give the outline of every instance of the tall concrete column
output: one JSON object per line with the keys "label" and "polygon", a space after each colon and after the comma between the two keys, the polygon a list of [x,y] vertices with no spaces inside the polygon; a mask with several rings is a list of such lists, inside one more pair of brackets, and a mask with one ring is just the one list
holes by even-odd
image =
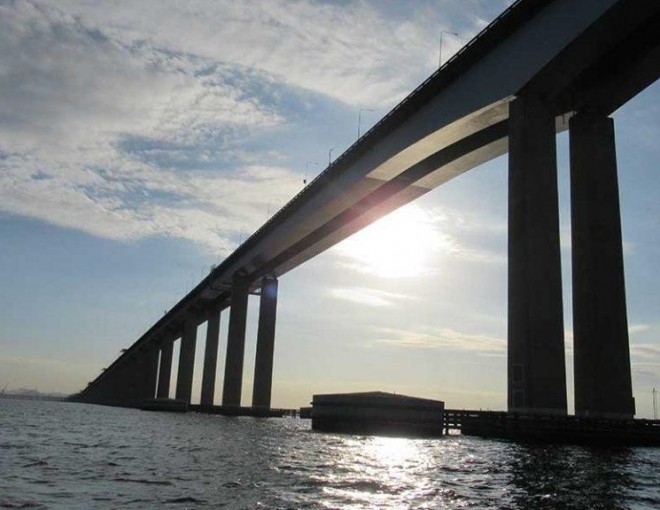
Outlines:
{"label": "tall concrete column", "polygon": [[158,366],[158,349],[154,346],[147,346],[144,350],[140,351],[139,356],[140,356],[138,364],[139,370],[137,394],[139,405],[143,400],[154,398],[156,391],[156,385]]}
{"label": "tall concrete column", "polygon": [[533,96],[522,95],[510,104],[509,117],[509,216],[508,249],[508,407],[510,411],[565,414],[567,410],[560,254],[555,128],[555,118],[543,101]]}
{"label": "tall concrete column", "polygon": [[132,355],[125,363],[122,376],[123,392],[123,405],[130,406],[134,406],[138,399],[138,390],[139,369],[136,356]]}
{"label": "tall concrete column", "polygon": [[123,405],[126,398],[127,388],[126,375],[126,361],[122,365],[115,368],[112,375],[112,381],[111,385],[112,391],[112,401],[117,405]]}
{"label": "tall concrete column", "polygon": [[220,322],[220,310],[213,310],[208,318],[202,382],[201,398],[200,403],[203,406],[212,406],[214,402],[214,396],[218,354],[218,349]]}
{"label": "tall concrete column", "polygon": [[103,398],[102,403],[112,405],[118,405],[121,401],[120,369],[115,369],[110,375],[106,383],[106,387]]}
{"label": "tall concrete column", "polygon": [[191,403],[193,375],[198,322],[196,317],[190,316],[185,320],[183,335],[181,339],[176,392],[176,399],[185,401]]}
{"label": "tall concrete column", "polygon": [[227,408],[240,407],[241,399],[244,354],[249,282],[245,276],[237,274],[233,280],[230,315],[228,330],[227,351],[226,356],[222,406]]}
{"label": "tall concrete column", "polygon": [[160,362],[157,393],[157,398],[169,398],[171,375],[173,348],[173,339],[167,339],[162,342],[160,353]]}
{"label": "tall concrete column", "polygon": [[634,417],[635,407],[632,390],[624,275],[615,143],[613,119],[581,113],[571,119],[569,126],[570,134],[572,249],[575,403],[576,415]]}
{"label": "tall concrete column", "polygon": [[252,407],[270,408],[271,402],[272,378],[277,301],[278,283],[277,279],[264,279],[261,290],[255,365]]}

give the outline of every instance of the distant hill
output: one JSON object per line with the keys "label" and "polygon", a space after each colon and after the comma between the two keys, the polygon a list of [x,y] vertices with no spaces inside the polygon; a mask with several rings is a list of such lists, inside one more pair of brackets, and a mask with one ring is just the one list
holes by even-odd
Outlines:
{"label": "distant hill", "polygon": [[70,396],[67,394],[56,392],[43,393],[35,389],[21,388],[16,388],[14,389],[10,389],[0,392],[0,398],[6,399],[23,400],[42,400],[57,401],[64,400]]}

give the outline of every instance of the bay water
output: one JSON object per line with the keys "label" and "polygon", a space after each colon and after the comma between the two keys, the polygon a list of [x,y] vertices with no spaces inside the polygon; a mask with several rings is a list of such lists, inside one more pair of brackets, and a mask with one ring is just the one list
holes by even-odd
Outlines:
{"label": "bay water", "polygon": [[230,509],[434,509],[438,508],[575,509],[660,509],[660,448],[592,448],[562,445],[523,444],[455,435],[437,439],[384,438],[312,432],[310,421],[293,418],[272,419],[165,413],[60,402],[0,400],[0,508],[73,509],[225,508]]}

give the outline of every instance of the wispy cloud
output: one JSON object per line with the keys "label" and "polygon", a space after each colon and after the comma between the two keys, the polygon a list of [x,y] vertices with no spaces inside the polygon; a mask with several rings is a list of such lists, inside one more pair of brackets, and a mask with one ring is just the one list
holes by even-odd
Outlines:
{"label": "wispy cloud", "polygon": [[330,295],[337,299],[348,301],[369,306],[384,307],[394,306],[397,301],[406,300],[414,300],[414,297],[396,293],[387,292],[368,288],[359,287],[355,288],[334,288],[330,289]]}
{"label": "wispy cloud", "polygon": [[[283,203],[291,196],[298,185],[298,179],[285,169],[248,167],[221,178],[163,172],[146,182],[135,182],[132,178],[104,180],[97,174],[83,170],[46,173],[41,172],[39,164],[21,158],[9,157],[0,163],[0,210],[47,221],[56,225],[80,230],[94,235],[122,241],[129,241],[150,236],[176,237],[190,240],[219,254],[226,254],[235,247],[239,232],[250,232],[266,219],[271,201]],[[144,195],[141,200],[134,200],[124,195],[137,192]],[[168,199],[148,196],[166,192],[172,196]],[[32,167],[33,173],[25,172]],[[41,173],[45,176],[33,178]]]}
{"label": "wispy cloud", "polygon": [[449,239],[446,243],[448,254],[467,261],[480,263],[497,264],[506,264],[506,248],[507,225],[500,219],[492,219],[486,214],[481,214],[474,211],[458,211],[453,209],[436,207],[429,212],[429,216],[436,230],[443,233]]}
{"label": "wispy cloud", "polygon": [[474,352],[486,355],[501,355],[505,354],[506,343],[504,339],[480,334],[465,333],[448,328],[428,329],[417,331],[386,328],[380,328],[378,332],[376,343],[392,347],[412,349],[431,349]]}
{"label": "wispy cloud", "polygon": [[[292,92],[303,105],[304,90],[348,105],[389,106],[432,71],[437,53],[437,20],[429,20],[430,10],[422,6],[402,16],[389,15],[368,2],[337,4],[297,0],[293,2],[152,2],[103,4],[66,0],[56,3],[28,0],[0,4],[0,169],[0,213],[23,215],[110,239],[129,240],[161,235],[185,238],[224,255],[236,245],[237,232],[254,230],[266,217],[270,204],[284,204],[299,188],[299,181],[271,149],[255,142],[277,129],[286,129],[295,115],[284,97]],[[447,39],[447,56],[461,45],[461,40]],[[470,17],[465,29],[474,32],[479,24]]]}
{"label": "wispy cloud", "polygon": [[[223,255],[235,247],[239,231],[251,231],[267,218],[269,203],[284,204],[300,186],[292,171],[256,164],[258,158],[241,155],[232,140],[267,130],[285,120],[245,84],[252,78],[231,65],[210,64],[194,56],[154,49],[147,43],[129,47],[105,32],[47,3],[11,2],[0,7],[0,51],[3,55],[0,77],[0,212],[22,215],[116,240],[131,240],[157,235],[188,239]],[[222,168],[221,162],[230,152],[237,162],[252,160],[252,164]]]}
{"label": "wispy cloud", "polygon": [[645,332],[650,330],[652,325],[648,324],[630,324],[628,330],[629,334],[632,335]]}
{"label": "wispy cloud", "polygon": [[641,360],[654,360],[660,365],[660,347],[656,345],[650,344],[642,344],[640,345],[635,345],[631,346],[630,351],[632,356]]}
{"label": "wispy cloud", "polygon": [[[383,11],[366,2],[333,3],[301,0],[238,2],[227,0],[212,2],[181,2],[164,0],[156,2],[120,3],[109,9],[94,3],[73,1],[58,3],[90,27],[101,29],[107,36],[129,48],[143,50],[149,48],[192,55],[203,59],[247,66],[287,84],[316,92],[353,105],[369,105],[390,104],[412,88],[432,70],[437,59],[437,24],[428,19],[429,11],[425,9],[408,9],[408,18],[385,17]],[[447,39],[445,49],[447,56],[461,45],[461,40]],[[470,20],[472,33],[479,28],[479,22]]]}

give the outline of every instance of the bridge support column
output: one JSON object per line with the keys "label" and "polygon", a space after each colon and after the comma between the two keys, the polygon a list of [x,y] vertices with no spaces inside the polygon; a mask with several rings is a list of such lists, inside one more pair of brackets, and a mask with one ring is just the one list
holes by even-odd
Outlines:
{"label": "bridge support column", "polygon": [[125,390],[126,386],[125,377],[125,366],[118,366],[114,371],[112,375],[112,399],[115,404],[120,406],[123,405],[125,397]]}
{"label": "bridge support column", "polygon": [[624,275],[615,143],[613,120],[607,117],[580,113],[570,120],[572,252],[575,408],[576,415],[623,417],[633,418],[635,411],[632,390]]}
{"label": "bridge support column", "polygon": [[160,353],[160,362],[157,393],[157,398],[169,398],[171,374],[173,347],[173,340],[167,339],[162,342]]}
{"label": "bridge support column", "polygon": [[246,324],[249,284],[246,277],[242,275],[235,275],[233,280],[230,315],[228,330],[227,351],[226,356],[222,406],[227,408],[240,407],[241,399]]}
{"label": "bridge support column", "polygon": [[[98,399],[99,403],[111,405],[117,405],[120,400],[120,387],[117,370],[115,370],[104,382],[104,387],[102,391],[102,396],[99,396]],[[94,402],[97,400],[92,397],[90,401]]]}
{"label": "bridge support column", "polygon": [[135,406],[138,399],[137,393],[139,374],[139,369],[136,357],[133,355],[126,363],[123,374],[123,405],[128,406]]}
{"label": "bridge support column", "polygon": [[273,368],[274,346],[277,302],[278,283],[277,279],[264,279],[261,290],[255,365],[252,406],[269,409],[271,404],[272,376]]}
{"label": "bridge support column", "polygon": [[220,311],[216,309],[212,311],[208,319],[202,381],[201,397],[200,404],[203,406],[213,406],[216,377],[220,321]]}
{"label": "bridge support column", "polygon": [[565,414],[567,410],[560,256],[555,127],[555,118],[542,101],[533,96],[522,95],[510,104],[509,131],[509,220],[508,243],[508,407],[510,411]]}
{"label": "bridge support column", "polygon": [[198,323],[196,317],[190,316],[185,320],[183,335],[181,340],[176,391],[176,399],[185,401],[190,403],[191,401],[193,376],[197,329]]}
{"label": "bridge support column", "polygon": [[158,349],[153,346],[147,346],[145,350],[139,353],[140,358],[138,364],[139,370],[137,394],[138,401],[137,404],[141,404],[143,400],[154,398],[156,391],[156,383],[158,367]]}

